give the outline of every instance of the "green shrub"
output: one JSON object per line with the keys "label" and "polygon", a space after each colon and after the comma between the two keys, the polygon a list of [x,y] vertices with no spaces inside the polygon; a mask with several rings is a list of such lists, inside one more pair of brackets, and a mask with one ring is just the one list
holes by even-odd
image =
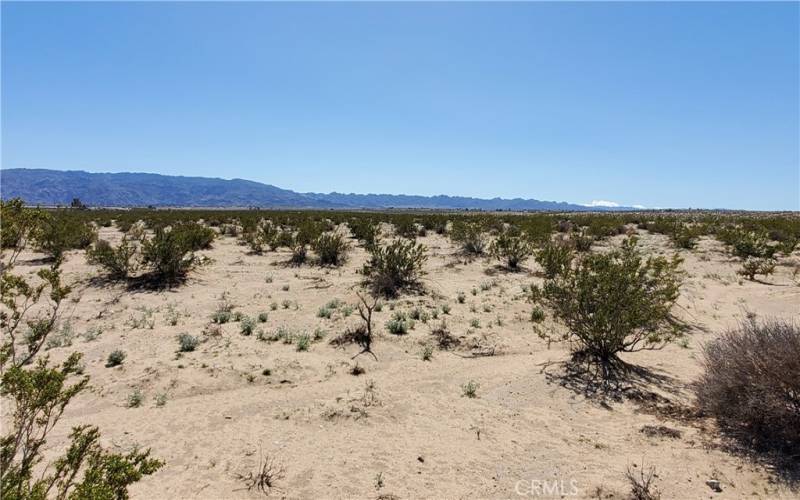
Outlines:
{"label": "green shrub", "polygon": [[258,322],[263,323],[267,322],[268,320],[268,316],[269,316],[267,312],[262,312],[258,314]]}
{"label": "green shrub", "polygon": [[453,222],[452,229],[450,233],[451,240],[457,244],[465,254],[474,255],[481,255],[485,252],[486,242],[483,233],[483,228],[478,223],[469,223],[461,221]]}
{"label": "green shrub", "polygon": [[125,280],[136,270],[136,262],[133,260],[136,254],[136,247],[128,242],[127,238],[123,237],[120,245],[115,248],[110,245],[106,240],[98,240],[93,247],[87,250],[87,259],[91,264],[100,265],[107,273],[109,278],[115,280]]}
{"label": "green shrub", "polygon": [[140,389],[135,389],[132,393],[128,395],[127,400],[127,407],[131,408],[135,408],[140,407],[144,399],[144,396]]}
{"label": "green shrub", "polygon": [[573,250],[566,244],[562,242],[547,241],[536,253],[536,261],[542,266],[546,278],[551,279],[568,271],[572,261],[573,255]]}
{"label": "green shrub", "polygon": [[199,338],[197,336],[193,336],[186,333],[183,333],[178,336],[179,348],[179,352],[190,352],[196,349],[200,342]]}
{"label": "green shrub", "polygon": [[590,251],[594,240],[589,236],[582,232],[572,234],[570,240],[573,244],[574,247],[577,252],[584,253]]}
{"label": "green shrub", "polygon": [[461,386],[462,390],[462,396],[470,398],[477,398],[477,391],[479,387],[479,384],[473,380],[471,380]]}
{"label": "green shrub", "polygon": [[302,334],[295,337],[296,349],[298,351],[308,351],[311,341],[309,334]]}
{"label": "green shrub", "polygon": [[504,263],[508,269],[515,270],[519,269],[519,264],[532,254],[532,248],[529,242],[521,236],[513,235],[507,231],[500,234],[494,241],[490,247],[490,255],[494,258]]}
{"label": "green shrub", "polygon": [[256,321],[250,317],[242,317],[240,321],[240,333],[245,336],[251,336],[256,326]]}
{"label": "green shrub", "polygon": [[361,219],[354,219],[348,224],[350,228],[352,235],[363,244],[365,248],[369,249],[377,244],[380,234],[380,227],[371,220]]}
{"label": "green shrub", "polygon": [[531,322],[536,323],[541,323],[545,318],[545,313],[544,311],[541,307],[535,306],[531,312]]}
{"label": "green shrub", "polygon": [[413,328],[414,322],[413,320],[408,318],[406,314],[401,312],[395,312],[386,325],[389,332],[395,335],[403,335],[407,334],[409,330]]}
{"label": "green shrub", "polygon": [[250,248],[253,253],[259,254],[263,252],[265,247],[273,250],[279,246],[278,236],[281,231],[270,221],[261,220],[254,227],[243,235],[243,240]]}
{"label": "green shrub", "polygon": [[742,266],[737,272],[752,281],[754,280],[756,275],[762,275],[767,276],[773,273],[776,266],[776,261],[771,258],[766,258],[748,257],[743,261]]}
{"label": "green shrub", "polygon": [[109,355],[107,359],[106,367],[113,367],[121,365],[126,357],[126,355],[123,351],[119,350],[113,350]]}
{"label": "green shrub", "polygon": [[142,245],[142,262],[150,268],[155,278],[160,282],[174,282],[185,276],[195,263],[195,258],[190,248],[178,232],[157,228],[152,238],[144,239]]}
{"label": "green shrub", "polygon": [[65,251],[72,249],[84,249],[90,246],[95,240],[97,236],[95,231],[90,225],[74,216],[69,211],[64,210],[46,213],[40,218],[35,235],[36,249],[45,253],[55,259],[60,259]]}
{"label": "green shrub", "polygon": [[543,290],[533,287],[535,299],[541,298],[553,311],[554,316],[565,324],[568,330],[566,337],[575,338],[582,347],[582,351],[602,361],[605,368],[617,360],[617,353],[658,348],[678,336],[679,331],[670,311],[678,297],[682,276],[679,270],[680,260],[676,255],[671,260],[661,257],[643,258],[637,248],[635,238],[628,238],[620,249],[601,254],[589,254],[578,260],[576,266],[568,272],[546,281]]}
{"label": "green shrub", "polygon": [[176,225],[172,230],[183,240],[184,244],[189,250],[194,251],[210,248],[211,244],[216,236],[216,232],[212,229],[196,222],[187,222]]}
{"label": "green shrub", "polygon": [[349,245],[342,235],[337,233],[324,233],[317,238],[312,244],[312,248],[317,255],[321,265],[326,265],[337,266],[343,263],[346,258],[349,249]]}
{"label": "green shrub", "polygon": [[770,245],[767,234],[759,231],[734,230],[727,235],[726,239],[731,248],[732,254],[740,258],[745,259],[749,257],[760,258],[772,258],[775,252],[776,248]]}
{"label": "green shrub", "polygon": [[292,241],[290,248],[291,252],[290,263],[293,265],[300,265],[306,262],[307,258],[307,254],[308,248],[306,243],[299,237],[295,236]]}
{"label": "green shrub", "polygon": [[423,274],[423,266],[427,258],[424,245],[398,239],[386,246],[377,246],[372,248],[370,256],[362,271],[367,283],[375,294],[394,298],[400,291],[420,287],[420,279]]}

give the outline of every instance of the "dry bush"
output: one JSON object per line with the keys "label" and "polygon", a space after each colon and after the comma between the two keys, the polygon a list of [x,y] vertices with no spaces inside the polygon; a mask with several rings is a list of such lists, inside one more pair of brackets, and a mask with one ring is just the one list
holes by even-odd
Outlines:
{"label": "dry bush", "polygon": [[661,498],[660,491],[654,485],[654,480],[657,476],[655,467],[651,466],[645,470],[643,462],[641,467],[628,466],[625,476],[628,480],[631,488],[631,498],[634,500],[657,500]]}
{"label": "dry bush", "polygon": [[706,414],[714,417],[725,432],[747,446],[752,446],[759,451],[772,452],[796,457],[800,452],[800,329],[796,324],[775,320],[760,322],[750,320],[742,323],[738,328],[725,333],[704,347],[702,361],[704,372],[694,387],[700,409]]}
{"label": "dry bush", "polygon": [[254,489],[261,492],[265,495],[269,495],[272,490],[276,488],[276,482],[284,477],[285,470],[276,460],[269,456],[261,458],[256,472],[250,472],[246,475],[238,474],[238,479],[244,482],[247,490],[250,491]]}
{"label": "dry bush", "polygon": [[446,350],[457,346],[461,343],[458,338],[452,335],[447,326],[445,320],[442,320],[440,324],[431,330],[431,334],[436,342],[437,346],[441,349]]}

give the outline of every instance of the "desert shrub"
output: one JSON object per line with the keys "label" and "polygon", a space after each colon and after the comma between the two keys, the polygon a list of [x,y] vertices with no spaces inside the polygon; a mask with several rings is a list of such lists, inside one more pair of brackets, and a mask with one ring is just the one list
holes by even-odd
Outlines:
{"label": "desert shrub", "polygon": [[544,310],[540,307],[537,306],[532,309],[530,318],[532,323],[541,323],[545,318],[545,314]]}
{"label": "desert shrub", "polygon": [[242,239],[250,248],[253,253],[261,254],[266,247],[272,250],[280,246],[277,241],[280,230],[270,221],[261,220],[254,226],[244,233]]}
{"label": "desert shrub", "polygon": [[211,244],[215,238],[216,232],[212,229],[196,222],[187,222],[175,226],[172,230],[178,234],[188,249],[194,251],[210,248]]}
{"label": "desert shrub", "polygon": [[683,274],[679,270],[680,258],[651,257],[644,259],[636,246],[636,238],[628,238],[621,248],[604,254],[588,254],[578,260],[575,267],[565,273],[545,282],[543,289],[531,287],[535,301],[540,299],[552,309],[554,316],[567,326],[566,338],[574,338],[581,344],[582,351],[602,361],[604,369],[617,360],[617,353],[658,348],[677,337],[680,331],[671,314],[672,307],[678,297]]}
{"label": "desert shrub", "polygon": [[743,259],[750,257],[761,258],[772,258],[776,249],[769,244],[768,236],[765,232],[759,231],[750,231],[739,229],[728,232],[725,238],[727,244],[730,245],[732,254]]}
{"label": "desert shrub", "polygon": [[545,277],[551,279],[568,271],[573,257],[573,251],[566,243],[558,241],[547,241],[535,254],[536,261],[540,264],[544,271]]}
{"label": "desert shrub", "polygon": [[394,221],[394,230],[396,236],[414,240],[418,234],[417,226],[413,218],[406,216],[401,216]]}
{"label": "desert shrub", "polygon": [[531,255],[532,251],[532,246],[522,235],[514,235],[507,231],[497,236],[490,247],[490,253],[492,257],[505,263],[506,267],[512,270],[517,270],[521,262]]}
{"label": "desert shrub", "polygon": [[268,318],[269,316],[267,312],[262,312],[258,314],[258,322],[260,323],[264,323],[268,321]]}
{"label": "desert shrub", "polygon": [[60,259],[64,252],[71,249],[84,249],[91,245],[97,236],[95,231],[90,225],[74,216],[67,211],[44,213],[39,222],[35,235],[36,249],[47,254],[54,259]]}
{"label": "desert shrub", "polygon": [[407,334],[409,330],[413,328],[415,322],[404,313],[400,312],[395,312],[390,320],[386,324],[387,330],[394,335],[403,335]]}
{"label": "desert shrub", "polygon": [[142,240],[142,262],[151,269],[153,275],[159,282],[174,282],[186,275],[195,263],[195,257],[188,245],[178,232],[167,229],[157,228],[151,238]]}
{"label": "desert shrub", "polygon": [[326,265],[337,266],[343,263],[349,250],[349,245],[342,235],[338,233],[323,233],[312,243],[312,248],[317,255],[321,265]]}
{"label": "desert shrub", "polygon": [[353,220],[348,223],[353,237],[359,241],[368,249],[377,244],[380,234],[380,227],[371,220],[358,218]]}
{"label": "desert shrub", "polygon": [[308,248],[307,244],[304,239],[294,235],[292,242],[290,246],[291,255],[290,260],[290,264],[298,266],[306,262],[307,258],[307,254]]}
{"label": "desert shrub", "polygon": [[699,234],[698,228],[689,227],[684,224],[678,223],[670,235],[671,241],[676,247],[689,250],[694,249],[697,245],[697,241]]}
{"label": "desert shrub", "polygon": [[762,275],[767,276],[773,273],[777,262],[771,258],[767,258],[747,257],[742,263],[742,267],[737,272],[750,280],[754,280],[756,275]]}
{"label": "desert shrub", "polygon": [[121,365],[126,357],[126,355],[123,351],[119,350],[113,350],[109,355],[106,363],[106,367],[113,367]]}
{"label": "desert shrub", "polygon": [[308,351],[311,341],[311,337],[307,334],[300,334],[295,339],[296,346],[296,350],[301,352]]}
{"label": "desert shrub", "polygon": [[582,253],[590,251],[592,245],[594,241],[591,237],[582,232],[572,234],[570,239],[576,251]]}
{"label": "desert shrub", "polygon": [[479,384],[473,380],[471,380],[461,386],[462,390],[462,396],[470,398],[477,398],[477,391],[479,387]]}
{"label": "desert shrub", "polygon": [[70,442],[64,455],[52,462],[51,474],[34,474],[34,470],[44,458],[42,454],[48,433],[57,423],[70,400],[85,388],[88,380],[85,376],[71,385],[69,380],[77,374],[79,357],[76,353],[58,368],[49,368],[43,359],[27,370],[14,365],[3,374],[2,395],[15,403],[8,419],[13,423],[4,428],[5,433],[0,446],[0,464],[3,498],[27,499],[44,498],[128,498],[127,489],[129,485],[158,470],[164,463],[149,457],[149,451],[141,452],[137,450],[124,454],[111,453],[100,446],[100,432],[96,427],[85,425],[74,426],[69,436]]}
{"label": "desert shrub", "polygon": [[451,240],[456,243],[465,254],[474,255],[481,255],[485,252],[486,242],[483,233],[483,229],[479,224],[473,223],[469,223],[462,221],[458,221],[453,223],[452,229],[450,233]]}
{"label": "desert shrub", "polygon": [[113,280],[125,280],[136,270],[136,263],[134,258],[137,250],[135,245],[131,244],[126,237],[123,237],[121,243],[116,248],[112,247],[108,241],[104,240],[98,240],[91,248],[87,249],[87,259],[91,264],[95,264],[101,266],[106,271],[109,278]]}
{"label": "desert shrub", "polygon": [[17,198],[7,201],[0,200],[0,220],[2,220],[2,231],[0,231],[0,249],[10,251],[4,264],[12,267],[20,252],[27,247],[28,243],[35,238],[42,219],[45,215],[42,210],[25,208],[22,199]]}
{"label": "desert shrub", "polygon": [[398,239],[385,246],[376,246],[371,249],[369,261],[364,265],[362,272],[367,283],[375,294],[391,297],[396,296],[400,291],[420,287],[420,280],[423,273],[423,265],[427,258],[424,245]]}
{"label": "desert shrub", "polygon": [[198,337],[185,333],[183,333],[178,336],[179,350],[181,352],[190,352],[195,350],[199,344],[200,341]]}
{"label": "desert shrub", "polygon": [[758,321],[750,319],[704,346],[702,359],[703,373],[694,386],[699,407],[704,413],[715,418],[726,433],[747,446],[752,446],[760,451],[781,453],[793,458],[800,454],[800,329],[796,324],[777,320]]}
{"label": "desert shrub", "polygon": [[245,336],[251,336],[256,326],[256,320],[250,317],[243,316],[240,321],[240,333]]}
{"label": "desert shrub", "polygon": [[422,360],[425,361],[429,361],[432,359],[433,355],[433,347],[429,345],[425,345],[422,349],[420,355]]}
{"label": "desert shrub", "polygon": [[144,399],[144,395],[140,389],[136,389],[128,395],[127,400],[127,407],[131,408],[135,408],[140,407]]}

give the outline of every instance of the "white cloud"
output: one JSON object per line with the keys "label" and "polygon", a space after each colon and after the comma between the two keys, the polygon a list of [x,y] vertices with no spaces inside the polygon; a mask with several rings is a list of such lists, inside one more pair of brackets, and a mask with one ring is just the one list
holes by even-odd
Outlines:
{"label": "white cloud", "polygon": [[646,207],[642,205],[632,205],[633,208],[642,209],[646,209]]}
{"label": "white cloud", "polygon": [[621,206],[617,203],[612,201],[602,200],[594,200],[590,203],[585,205],[585,206],[594,207],[618,207]]}

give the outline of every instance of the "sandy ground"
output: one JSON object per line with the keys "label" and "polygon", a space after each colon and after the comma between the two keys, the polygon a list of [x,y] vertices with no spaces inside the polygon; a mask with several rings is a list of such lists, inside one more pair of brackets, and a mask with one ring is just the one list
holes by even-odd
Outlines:
{"label": "sandy ground", "polygon": [[[624,474],[630,464],[656,466],[656,485],[665,498],[797,498],[800,493],[771,478],[765,467],[724,451],[711,423],[673,418],[644,401],[627,398],[601,402],[560,383],[561,363],[569,358],[569,344],[548,344],[535,334],[522,286],[540,281],[532,259],[522,273],[505,273],[485,258],[465,263],[448,240],[434,234],[418,240],[429,248],[425,294],[388,301],[374,319],[380,335],[373,346],[377,359],[359,353],[357,347],[335,348],[328,341],[360,318],[341,305],[329,320],[317,316],[318,309],[335,298],[354,306],[365,250],[356,247],[342,268],[285,267],[286,251],[251,255],[231,237],[218,238],[211,249],[199,253],[211,260],[193,272],[185,285],[166,291],[127,290],[123,285],[99,285],[91,280],[100,270],[86,263],[83,252],[70,252],[64,267],[67,282],[76,283],[63,319],[74,335],[71,346],[47,350],[53,361],[75,351],[82,352],[92,388],[72,403],[47,445],[51,451],[61,450],[71,426],[86,422],[100,426],[106,446],[122,451],[136,445],[151,448],[167,465],[131,488],[132,498],[258,498],[262,493],[247,490],[241,477],[255,471],[262,457],[271,457],[285,470],[269,496],[293,498],[531,498],[536,497],[625,498],[630,490]],[[759,316],[798,317],[800,290],[791,274],[799,258],[787,259],[765,283],[741,281],[735,272],[738,266],[715,240],[704,239],[695,251],[681,251],[687,276],[677,313],[694,327],[686,344],[626,356],[627,361],[646,368],[663,379],[641,386],[662,396],[658,408],[682,407],[693,403],[687,386],[698,376],[700,346],[753,311]],[[282,327],[294,333],[325,331],[326,337],[300,353],[293,345],[241,335],[239,322],[224,323],[217,332],[209,323],[223,293],[246,316],[269,315],[255,327],[269,334]],[[421,307],[431,312],[446,303],[451,312],[417,325],[407,336],[392,336],[384,326],[394,312]],[[443,317],[463,347],[449,351],[435,350],[430,361],[421,360],[422,347],[432,342],[430,331]],[[666,237],[642,234],[641,245],[650,252],[672,253]],[[681,432],[680,438],[649,437],[641,431],[644,425],[663,425]],[[179,354],[177,336],[185,332],[203,339],[196,351]],[[121,367],[106,368],[106,358],[116,348],[128,355]],[[473,379],[478,385],[476,398],[463,397],[462,385]],[[137,390],[144,396],[140,408],[128,408],[128,397]],[[34,272],[30,254],[22,258],[15,271]],[[100,236],[115,242],[121,235],[105,227]],[[716,494],[705,483],[718,478],[724,491]],[[358,377],[349,372],[355,363],[366,371]],[[494,356],[471,356],[492,348]],[[548,318],[541,328],[557,328]]]}

